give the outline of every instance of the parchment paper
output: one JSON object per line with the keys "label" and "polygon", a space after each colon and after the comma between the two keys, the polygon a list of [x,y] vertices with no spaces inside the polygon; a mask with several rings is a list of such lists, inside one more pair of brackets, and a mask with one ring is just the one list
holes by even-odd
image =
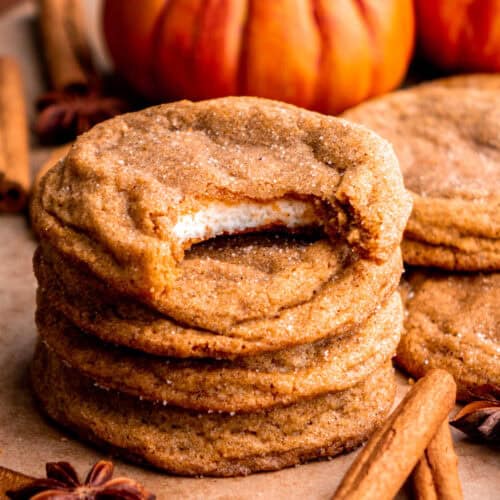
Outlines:
{"label": "parchment paper", "polygon": [[[65,460],[74,464],[81,475],[97,460],[106,456],[103,452],[87,446],[42,418],[33,403],[29,390],[26,371],[33,349],[36,333],[33,319],[35,296],[35,282],[31,268],[31,260],[35,245],[25,218],[21,216],[0,216],[0,465],[32,475],[43,476],[45,462]],[[352,453],[327,461],[317,462],[272,473],[264,473],[236,479],[181,478],[115,461],[118,475],[129,475],[141,481],[161,499],[252,499],[256,498],[275,499],[329,499],[356,454]],[[32,30],[34,7],[28,3],[14,8],[0,19],[0,53],[9,53],[20,59],[25,78],[27,94],[30,104],[43,86]],[[468,442],[458,431],[454,431],[459,462],[459,468],[466,499],[491,500],[499,498],[500,484],[500,455],[497,449]],[[32,151],[33,173],[48,154],[47,150],[34,145]],[[91,0],[88,4],[92,26],[96,26],[96,2]],[[400,396],[407,390],[406,377],[399,376]],[[398,498],[408,498],[402,492]]]}

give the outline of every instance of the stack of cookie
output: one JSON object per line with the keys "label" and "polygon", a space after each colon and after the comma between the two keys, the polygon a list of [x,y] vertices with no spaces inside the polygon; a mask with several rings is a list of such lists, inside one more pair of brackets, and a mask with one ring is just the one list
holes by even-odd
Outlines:
{"label": "stack of cookie", "polygon": [[405,262],[414,267],[409,267],[402,287],[407,313],[403,337],[398,349],[397,360],[400,366],[416,377],[420,377],[432,368],[445,368],[454,375],[458,386],[458,399],[500,398],[500,237],[500,138],[497,130],[500,119],[500,76],[477,75],[451,78],[396,93],[360,106],[345,114],[348,119],[367,125],[392,142],[398,155],[406,184],[413,194],[414,206],[404,237],[402,247]]}
{"label": "stack of cookie", "polygon": [[228,98],[198,103],[180,102],[121,116],[100,125],[78,139],[67,157],[42,179],[32,201],[32,220],[41,242],[33,262],[39,284],[37,322],[40,338],[32,366],[33,388],[42,408],[51,418],[95,443],[108,445],[122,455],[180,474],[234,475],[276,469],[321,456],[331,456],[361,444],[384,419],[392,403],[395,384],[391,360],[399,340],[402,323],[402,304],[397,290],[402,269],[399,243],[412,205],[390,145],[365,128],[279,103],[253,98]]}

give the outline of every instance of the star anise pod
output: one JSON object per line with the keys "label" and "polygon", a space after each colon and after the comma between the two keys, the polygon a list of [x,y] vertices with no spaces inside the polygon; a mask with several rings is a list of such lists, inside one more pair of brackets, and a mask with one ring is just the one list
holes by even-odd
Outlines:
{"label": "star anise pod", "polygon": [[491,442],[500,442],[500,401],[490,400],[488,401],[475,401],[465,406],[450,422],[451,425],[459,429],[470,437],[474,439]]}
{"label": "star anise pod", "polygon": [[35,131],[43,143],[68,142],[98,123],[128,110],[128,104],[121,98],[105,96],[96,88],[91,87],[87,89],[78,89],[80,88],[50,91],[40,97],[37,102],[39,113],[35,125]]}
{"label": "star anise pod", "polygon": [[156,497],[144,488],[140,483],[125,477],[112,478],[114,467],[112,463],[107,461],[99,461],[92,467],[83,483],[80,480],[74,468],[67,462],[46,463],[46,472],[47,478],[37,479],[26,486],[14,491],[7,491],[7,497],[16,500],[100,500],[154,500]]}

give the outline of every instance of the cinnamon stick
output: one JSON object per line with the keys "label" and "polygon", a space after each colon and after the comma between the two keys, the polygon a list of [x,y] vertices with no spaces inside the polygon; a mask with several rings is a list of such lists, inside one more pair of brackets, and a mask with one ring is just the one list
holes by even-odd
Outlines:
{"label": "cinnamon stick", "polygon": [[357,457],[338,488],[333,498],[337,500],[356,500],[367,499],[388,500],[394,498],[441,425],[454,405],[456,396],[456,385],[452,376],[444,370],[435,369],[430,371],[412,387],[405,397],[386,422],[372,437]]}
{"label": "cinnamon stick", "polygon": [[90,50],[85,33],[85,19],[83,7],[80,0],[39,0],[40,31],[45,54],[45,58],[52,87],[57,91],[77,90],[83,93],[87,91],[90,85],[92,70]]}
{"label": "cinnamon stick", "polygon": [[7,57],[0,57],[0,212],[16,212],[22,210],[26,204],[30,181],[30,176],[28,150],[28,131],[26,109],[21,75],[19,67],[15,60]]}
{"label": "cinnamon stick", "polygon": [[412,487],[414,500],[438,500],[437,491],[435,485],[434,480],[430,466],[426,459],[424,455],[417,463],[412,473]]}
{"label": "cinnamon stick", "polygon": [[51,90],[43,94],[37,101],[38,114],[34,129],[42,143],[59,143],[71,141],[78,135],[88,130],[95,124],[124,112],[129,108],[128,103],[122,99],[107,94],[103,84],[93,64],[87,34],[84,9],[81,0],[39,0],[40,29],[48,72],[51,82]]}
{"label": "cinnamon stick", "polygon": [[454,450],[449,424],[446,420],[440,427],[417,464],[412,474],[412,483],[414,495],[416,500],[461,500],[463,496],[457,468],[457,457]]}

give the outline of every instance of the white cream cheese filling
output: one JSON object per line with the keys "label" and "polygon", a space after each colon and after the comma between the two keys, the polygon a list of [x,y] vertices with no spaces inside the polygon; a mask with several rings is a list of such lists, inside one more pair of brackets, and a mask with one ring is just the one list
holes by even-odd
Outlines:
{"label": "white cream cheese filling", "polygon": [[292,229],[307,226],[318,225],[318,219],[314,211],[312,203],[300,200],[282,199],[269,202],[242,202],[233,204],[217,201],[208,203],[201,209],[195,212],[184,214],[179,216],[173,228],[173,234],[181,242],[200,241],[224,234],[238,234],[249,230],[263,228],[278,225],[284,226]]}

